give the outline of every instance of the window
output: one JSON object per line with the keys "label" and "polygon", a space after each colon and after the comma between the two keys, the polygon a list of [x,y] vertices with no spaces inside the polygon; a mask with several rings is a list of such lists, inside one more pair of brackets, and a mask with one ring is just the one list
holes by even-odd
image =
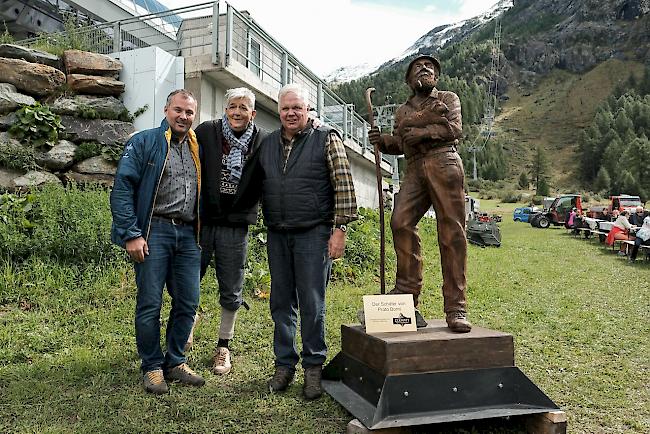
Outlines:
{"label": "window", "polygon": [[249,34],[248,39],[247,65],[248,69],[258,76],[261,76],[261,44],[256,40]]}

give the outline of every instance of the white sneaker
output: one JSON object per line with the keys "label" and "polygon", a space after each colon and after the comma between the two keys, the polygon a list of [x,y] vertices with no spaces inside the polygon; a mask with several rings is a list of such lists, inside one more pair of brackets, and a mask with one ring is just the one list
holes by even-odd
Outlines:
{"label": "white sneaker", "polygon": [[217,347],[216,353],[213,359],[212,373],[219,375],[223,375],[230,372],[232,367],[230,353],[229,349],[225,347]]}

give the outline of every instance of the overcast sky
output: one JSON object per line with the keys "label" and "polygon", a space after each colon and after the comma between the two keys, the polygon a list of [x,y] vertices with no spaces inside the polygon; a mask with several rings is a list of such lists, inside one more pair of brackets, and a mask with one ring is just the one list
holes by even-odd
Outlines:
{"label": "overcast sky", "polygon": [[[230,4],[238,10],[248,10],[255,21],[316,74],[323,76],[341,66],[358,65],[364,63],[379,64],[401,54],[421,36],[436,26],[455,22],[475,16],[489,9],[498,0],[261,0],[229,0]],[[170,8],[175,8],[200,3],[196,0],[158,0]]]}

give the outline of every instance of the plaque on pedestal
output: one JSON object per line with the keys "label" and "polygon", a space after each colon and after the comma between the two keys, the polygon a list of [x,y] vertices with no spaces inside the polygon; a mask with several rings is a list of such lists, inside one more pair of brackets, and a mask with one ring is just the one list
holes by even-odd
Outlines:
{"label": "plaque on pedestal", "polygon": [[389,428],[542,413],[558,410],[557,406],[514,365],[514,347],[512,335],[475,326],[470,333],[459,334],[451,332],[443,320],[428,320],[430,325],[415,332],[367,334],[360,325],[342,325],[342,350],[323,371],[323,384],[326,391],[369,429]]}

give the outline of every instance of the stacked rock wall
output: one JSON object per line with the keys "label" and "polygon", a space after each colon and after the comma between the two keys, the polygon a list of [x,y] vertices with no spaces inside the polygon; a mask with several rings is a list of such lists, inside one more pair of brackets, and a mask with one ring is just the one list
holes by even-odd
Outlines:
{"label": "stacked rock wall", "polygon": [[[0,154],[0,186],[2,190],[26,189],[48,182],[66,183],[70,181],[112,184],[116,166],[116,157],[127,138],[134,130],[130,114],[118,97],[124,92],[124,84],[118,79],[122,66],[120,61],[104,55],[76,50],[66,50],[61,58],[44,52],[10,44],[0,44]],[[39,102],[61,117],[61,125],[65,128],[59,132],[59,140],[51,146],[35,148],[27,139],[19,140],[7,131],[18,121],[17,112],[25,105],[32,105]],[[16,167],[12,158],[20,155],[33,156],[33,167]],[[86,149],[93,149],[90,155]]]}

